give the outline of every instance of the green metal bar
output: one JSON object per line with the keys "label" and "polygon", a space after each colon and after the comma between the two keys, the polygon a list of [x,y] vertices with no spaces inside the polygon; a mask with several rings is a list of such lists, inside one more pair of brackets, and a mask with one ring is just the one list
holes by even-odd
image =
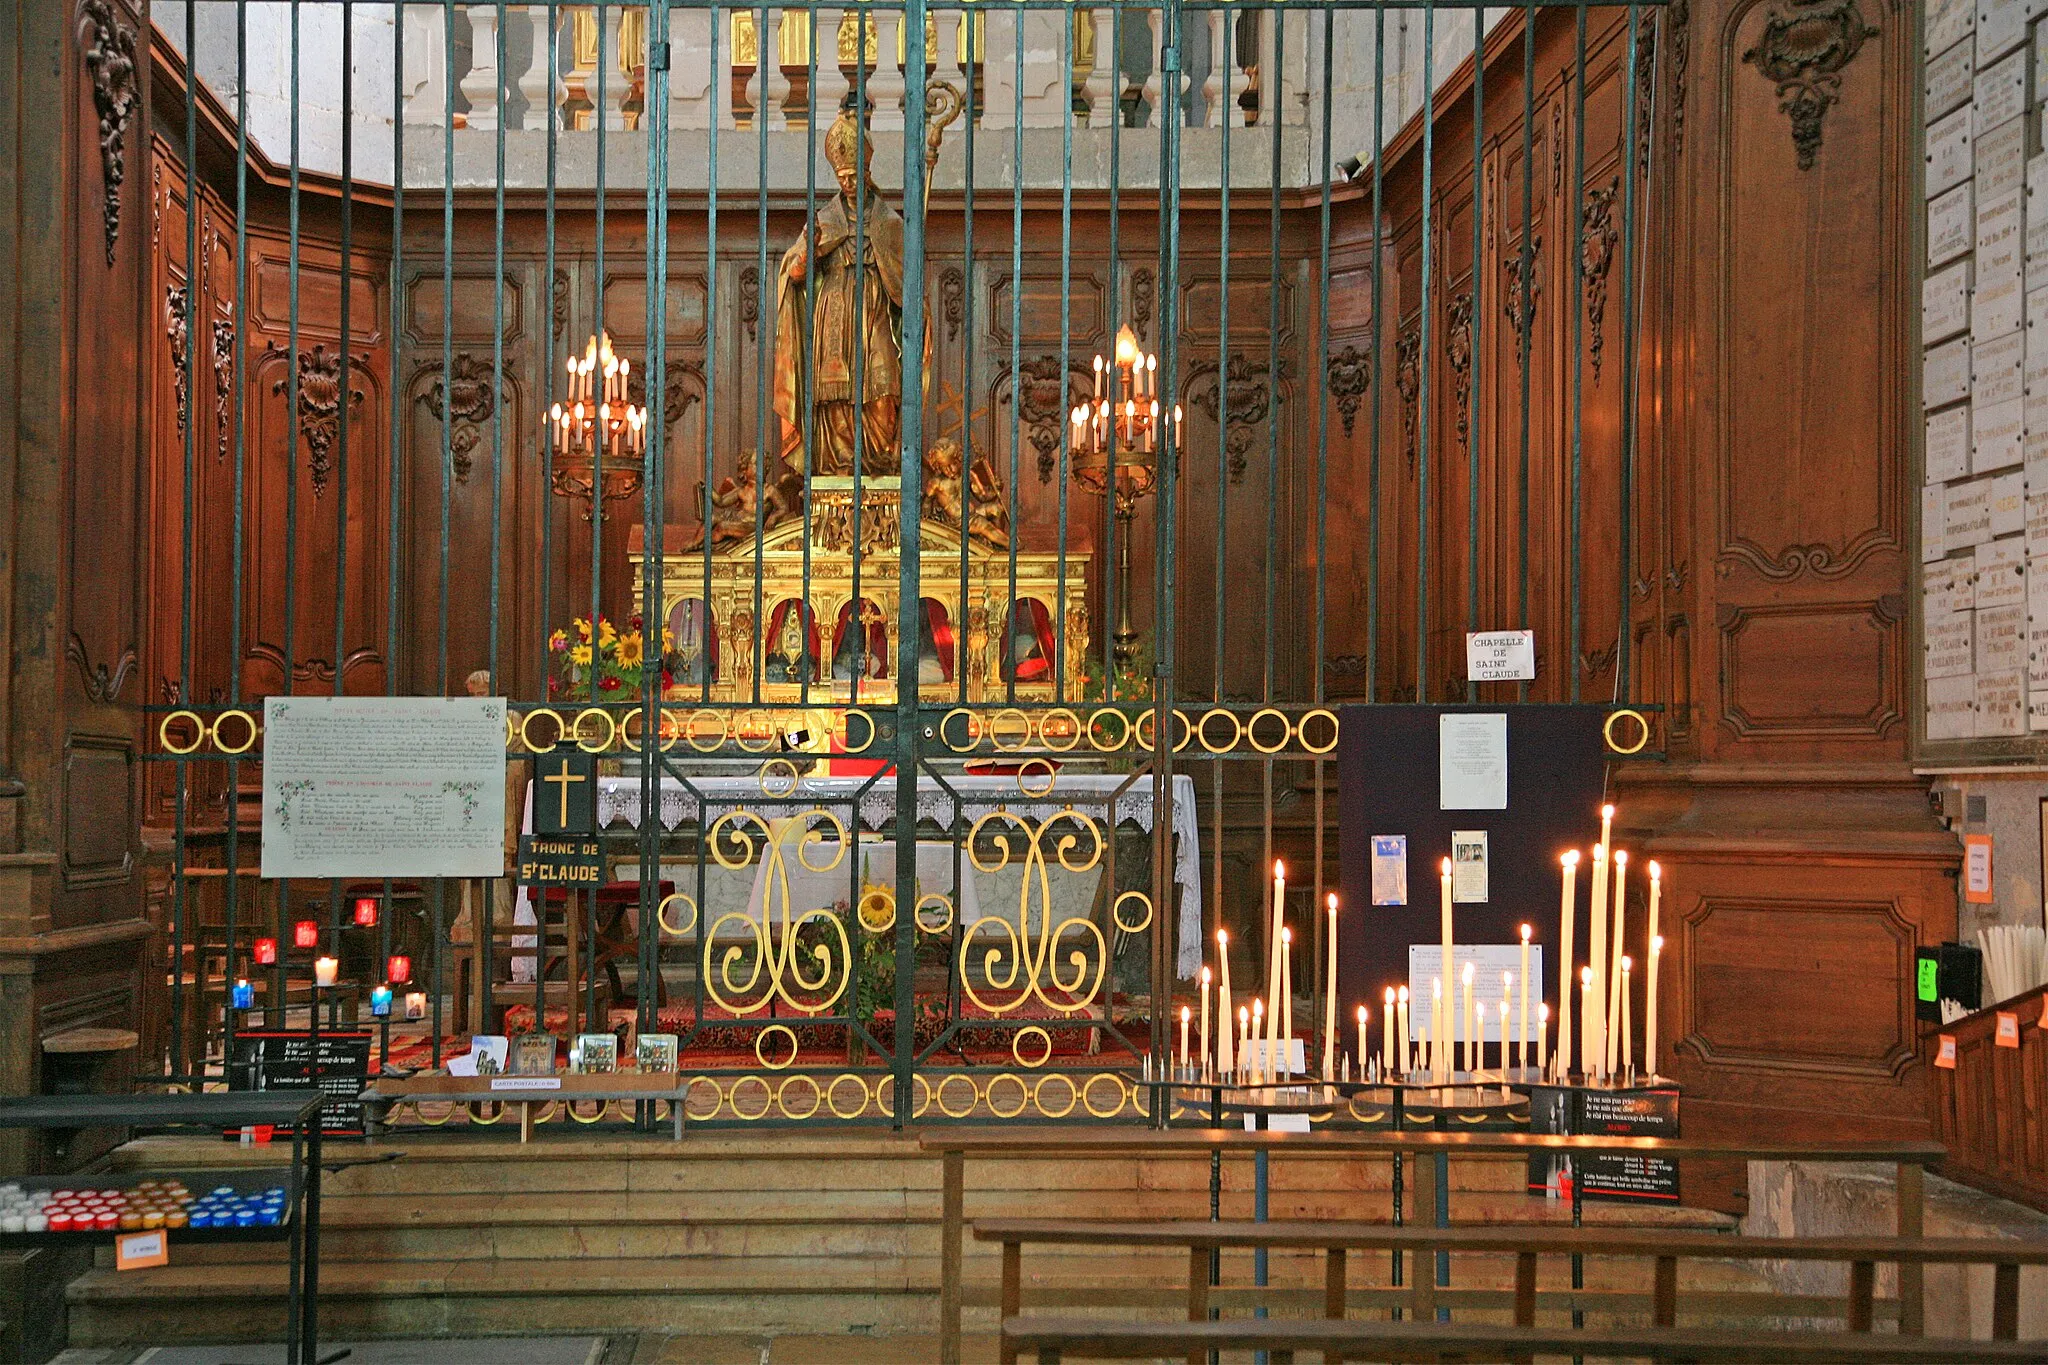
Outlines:
{"label": "green metal bar", "polygon": [[[243,618],[246,497],[246,435],[245,412],[246,361],[246,299],[238,282],[233,301],[231,406],[234,435],[230,596],[228,697],[231,708],[242,703]],[[236,74],[235,78],[236,200],[234,259],[240,272],[247,256],[247,0],[236,0]],[[240,759],[231,756],[227,763],[226,788],[229,812],[226,822],[226,863],[231,873],[226,877],[224,922],[227,942],[224,971],[227,983],[239,980],[239,833],[241,824],[236,795],[239,789]],[[242,1016],[230,1007],[224,1015],[230,1035]]]}
{"label": "green metal bar", "polygon": [[[1281,246],[1283,214],[1283,121],[1279,95],[1280,78],[1285,66],[1286,10],[1270,7],[1263,11],[1271,17],[1273,41],[1270,66],[1261,52],[1261,64],[1271,75],[1262,93],[1261,116],[1266,118],[1270,133],[1268,301],[1267,414],[1268,457],[1266,475],[1265,616],[1262,697],[1273,700],[1277,684],[1279,619],[1278,592],[1281,403],[1279,394],[1281,315]],[[1268,811],[1268,848],[1265,862],[1271,864],[1270,815]],[[1227,386],[1227,371],[1218,375],[1219,387]],[[1277,1007],[1278,1002],[1267,1001],[1268,1009]]]}
{"label": "green metal bar", "polygon": [[896,857],[896,933],[895,1029],[892,1060],[895,1076],[894,1124],[900,1128],[913,1107],[912,1071],[915,1049],[914,970],[917,886],[914,855],[920,730],[916,684],[921,536],[924,382],[926,213],[923,144],[926,125],[927,59],[924,36],[928,0],[906,0],[904,16],[907,25],[903,203],[904,234],[902,428],[905,435],[899,518],[901,576],[906,590],[900,593],[897,636],[896,774],[897,848],[912,847],[912,857]]}
{"label": "green metal bar", "polygon": [[1569,244],[1572,264],[1571,331],[1572,364],[1571,383],[1571,452],[1569,472],[1569,650],[1566,662],[1569,680],[1568,697],[1573,703],[1580,701],[1583,651],[1582,572],[1583,346],[1584,302],[1584,195],[1586,43],[1587,27],[1585,10],[1580,8],[1575,15],[1573,169],[1570,184],[1572,229]]}
{"label": "green metal bar", "polygon": [[[202,213],[196,171],[196,141],[198,68],[196,6],[186,3],[184,31],[184,151],[186,224],[185,283],[183,304],[184,356],[172,360],[186,369],[180,422],[182,450],[181,579],[178,700],[191,701],[193,615],[192,550],[194,536],[195,430],[198,412],[197,355],[200,342],[197,303],[200,280],[198,221]],[[185,919],[187,902],[186,831],[190,778],[189,761],[177,762],[173,839],[173,897],[170,953],[172,1013],[170,1033],[170,1055],[173,1069],[186,1075],[200,1070],[186,1057],[183,1025],[185,977]],[[205,958],[202,945],[194,957],[193,987],[203,1002],[205,993]]]}
{"label": "green metal bar", "polygon": [[1017,599],[1017,544],[1021,527],[1022,355],[1022,307],[1024,156],[1024,122],[1023,99],[1026,36],[1024,30],[1025,14],[1021,8],[1013,8],[1014,97],[1011,205],[1012,209],[1010,406],[1011,412],[1010,467],[1008,483],[1010,538],[1006,553],[1007,587],[1001,627],[1000,659],[1007,704],[1016,703],[1016,635],[1019,607]]}
{"label": "green metal bar", "polygon": [[[490,551],[488,621],[488,658],[492,696],[506,693],[501,677],[500,653],[504,475],[504,362],[506,121],[508,86],[506,78],[507,48],[504,0],[496,4],[496,48],[493,97],[496,103],[494,148],[495,180],[493,191],[493,273],[491,546]],[[444,405],[452,401],[452,375],[444,375]],[[479,932],[488,921],[478,920]],[[541,443],[551,448],[551,440]]]}
{"label": "green metal bar", "polygon": [[[607,330],[605,324],[607,257],[607,170],[608,126],[607,91],[610,64],[607,41],[607,5],[600,0],[594,11],[597,38],[595,120],[595,332],[601,349]],[[599,673],[596,664],[602,593],[602,553],[604,521],[604,450],[603,423],[596,424],[593,442],[590,503],[590,622],[592,634],[592,664],[589,676],[589,701],[597,704]],[[541,1010],[544,1003],[545,947],[545,907],[537,898],[536,1010]]]}
{"label": "green metal bar", "polygon": [[[549,320],[540,349],[542,354],[543,414],[552,413],[558,362],[566,358],[557,351],[552,307],[557,268],[557,241],[556,226],[558,155],[556,83],[559,79],[559,17],[555,0],[549,0],[546,12],[549,81],[547,103],[543,116],[545,122],[544,251],[544,280],[549,293]],[[553,594],[554,504],[554,430],[551,425],[540,445],[544,505],[541,510],[541,557],[539,581],[539,653],[536,694],[546,700],[552,664],[548,645],[555,611]],[[563,349],[573,355],[565,321],[562,339]]]}
{"label": "green metal bar", "polygon": [[[1523,7],[1521,234],[1517,270],[1517,313],[1512,317],[1519,370],[1519,427],[1517,527],[1518,629],[1530,630],[1530,538],[1531,450],[1530,418],[1532,378],[1530,357],[1534,321],[1533,270],[1536,247],[1533,222],[1535,42],[1537,11],[1533,3]],[[1525,680],[1517,684],[1517,701],[1528,702],[1531,684]]]}
{"label": "green metal bar", "polygon": [[[1484,6],[1473,7],[1474,37],[1473,41],[1472,240],[1469,288],[1470,369],[1466,429],[1467,461],[1467,604],[1465,628],[1467,632],[1482,630],[1480,580],[1481,426],[1484,346],[1479,344],[1484,329],[1484,278],[1481,265],[1484,248],[1484,120],[1486,16]],[[1465,688],[1466,702],[1478,701],[1478,686],[1468,675]]]}
{"label": "green metal bar", "polygon": [[[1385,19],[1385,8],[1375,8],[1375,17],[1372,172],[1373,242],[1371,329],[1372,373],[1370,379],[1371,412],[1369,466],[1366,667],[1365,701],[1376,702],[1379,673],[1381,496],[1380,485],[1383,427],[1382,400],[1387,368],[1383,342],[1383,278],[1387,254],[1384,191]],[[1395,333],[1397,345],[1400,332],[1397,318]]]}
{"label": "green metal bar", "polygon": [[1624,702],[1632,698],[1631,677],[1634,583],[1634,471],[1636,456],[1636,303],[1635,284],[1636,196],[1638,144],[1636,71],[1639,60],[1639,5],[1630,4],[1628,14],[1623,116],[1625,152],[1623,167],[1621,281],[1622,345],[1620,372],[1622,382],[1618,514],[1619,581],[1615,700]]}
{"label": "green metal bar", "polygon": [[[394,381],[389,384],[390,398],[387,439],[387,553],[385,670],[386,696],[398,696],[401,556],[402,438],[406,401],[402,386]],[[392,146],[392,201],[391,258],[385,322],[393,357],[392,373],[398,373],[399,327],[404,289],[404,237],[403,214],[404,184],[404,15],[400,2],[392,0],[393,55],[391,102]],[[386,877],[381,893],[379,951],[386,964],[391,956],[393,882]],[[380,1069],[389,1065],[389,1027],[380,1031]],[[429,1040],[433,1066],[438,1066],[441,1042],[438,1032]]]}
{"label": "green metal bar", "polygon": [[[963,490],[970,486],[975,460],[973,407],[976,367],[975,303],[976,299],[975,202],[976,152],[980,114],[976,103],[977,33],[980,11],[969,8],[960,14],[969,59],[962,70],[964,138],[963,281],[963,330],[968,343],[961,347],[960,433]],[[957,704],[967,704],[968,661],[966,647],[970,584],[970,538],[966,524],[971,518],[972,496],[963,496],[957,609],[960,618],[953,622],[955,644],[953,661]],[[956,863],[956,898],[963,874]],[[954,934],[965,932],[956,920]]]}
{"label": "green metal bar", "polygon": [[[1152,946],[1149,1056],[1158,1060],[1170,1056],[1167,1003],[1175,976],[1172,950],[1178,918],[1174,897],[1171,818],[1176,650],[1176,515],[1179,431],[1171,407],[1162,405],[1155,557],[1153,805]],[[1167,0],[1161,12],[1161,183],[1166,215],[1160,242],[1159,296],[1161,368],[1170,376],[1179,373],[1180,156],[1183,113],[1180,72],[1182,13],[1179,0]],[[1170,1107],[1162,1098],[1154,1114],[1154,1124],[1163,1126]],[[1107,817],[1114,828],[1116,806],[1112,800]]]}
{"label": "green metal bar", "polygon": [[[804,488],[809,490],[814,471],[815,380],[814,365],[814,324],[816,293],[816,269],[805,269],[801,341],[802,396],[800,401]],[[814,5],[804,10],[808,27],[807,56],[808,69],[805,168],[805,234],[812,234],[817,218],[816,162],[817,158],[818,14]],[[825,653],[825,638],[811,603],[813,502],[807,491],[803,507],[804,530],[801,557],[801,595],[796,606],[807,652],[811,635],[816,634],[820,640],[819,654]],[[819,657],[803,670],[799,690],[800,704],[808,705],[813,676],[826,661]]]}
{"label": "green metal bar", "polygon": [[1433,308],[1435,257],[1434,226],[1435,6],[1425,4],[1422,73],[1423,95],[1421,170],[1422,188],[1420,239],[1420,292],[1418,377],[1415,463],[1417,474],[1417,614],[1415,634],[1416,703],[1429,703],[1428,674],[1429,630],[1429,478],[1433,457],[1431,441]]}
{"label": "green metal bar", "polygon": [[[1072,424],[1067,417],[1072,335],[1071,311],[1063,306],[1060,311],[1059,373],[1061,403],[1057,476],[1057,586],[1053,608],[1055,632],[1054,671],[1055,699],[1066,701],[1067,614],[1065,608],[1068,573],[1069,495]],[[1074,114],[1072,94],[1075,65],[1074,36],[1077,12],[1062,19],[1062,163],[1064,168],[1061,191],[1061,299],[1071,297],[1073,230],[1073,150]]]}
{"label": "green metal bar", "polygon": [[[772,359],[770,318],[779,318],[779,281],[771,286],[768,241],[768,194],[757,194],[756,334],[757,348],[756,409],[754,452],[756,489],[766,487],[769,442],[775,442],[775,461],[779,470],[782,458],[780,432],[770,408],[768,390]],[[753,118],[757,132],[757,184],[766,187],[769,179],[768,151],[770,11],[765,2],[758,11],[756,70],[762,87]],[[754,557],[752,607],[753,661],[750,698],[755,706],[761,705],[762,669],[757,665],[765,657],[764,560],[758,552]],[[753,541],[758,547],[765,532],[765,503],[757,497]],[[710,480],[711,449],[706,450],[706,483]],[[700,870],[705,854],[700,846]],[[708,701],[708,666],[705,697]],[[808,507],[804,512],[808,531]]]}
{"label": "green metal bar", "polygon": [[[642,124],[648,133],[646,268],[645,437],[642,454],[642,639],[653,644],[643,649],[639,693],[642,721],[639,772],[643,818],[638,822],[638,884],[636,1027],[644,1033],[655,1029],[659,992],[660,812],[662,689],[662,646],[666,621],[661,594],[664,543],[662,532],[666,462],[667,289],[669,277],[669,91],[671,60],[668,5],[659,3],[650,10]],[[711,122],[707,168],[706,279],[717,279],[718,38],[719,9],[710,9]],[[705,415],[706,489],[715,420],[715,386],[707,380],[716,373],[718,329],[710,325],[705,331]],[[591,1013],[595,1015],[595,953],[586,965]],[[710,524],[708,513],[702,523],[708,563]],[[651,1105],[638,1110],[642,1125],[652,1121]],[[706,673],[709,668],[709,634],[706,620]],[[591,925],[595,933],[597,905],[592,904]]]}

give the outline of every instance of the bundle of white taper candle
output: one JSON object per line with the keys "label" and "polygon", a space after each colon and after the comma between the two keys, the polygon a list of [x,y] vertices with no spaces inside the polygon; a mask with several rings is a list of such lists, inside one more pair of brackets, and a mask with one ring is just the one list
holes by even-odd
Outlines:
{"label": "bundle of white taper candle", "polygon": [[[1612,848],[1613,805],[1601,808],[1601,837],[1591,850],[1591,931],[1586,964],[1575,961],[1575,900],[1579,850],[1561,856],[1558,1031],[1556,1049],[1550,1047],[1551,1010],[1529,968],[1533,926],[1521,924],[1520,972],[1502,971],[1499,994],[1489,999],[1469,961],[1447,987],[1442,975],[1432,978],[1429,1001],[1411,1001],[1409,987],[1386,987],[1382,995],[1380,1048],[1371,1047],[1369,1006],[1355,1006],[1356,1046],[1345,1057],[1337,1028],[1338,896],[1327,895],[1326,965],[1320,1073],[1323,1080],[1420,1076],[1437,1085],[1489,1071],[1486,1019],[1498,1020],[1498,1072],[1532,1070],[1560,1080],[1579,1074],[1601,1082],[1633,1077],[1637,1071],[1634,1032],[1636,962],[1622,951],[1627,929],[1627,851]],[[1266,994],[1236,1006],[1231,985],[1228,930],[1215,933],[1216,969],[1201,967],[1198,1048],[1191,1051],[1188,1008],[1181,1009],[1180,1070],[1250,1083],[1269,1083],[1294,1077],[1292,930],[1285,918],[1286,869],[1275,861],[1267,936]],[[1643,973],[1643,1075],[1656,1076],[1659,977],[1664,941],[1659,932],[1663,870],[1652,860],[1648,865],[1647,971]],[[1456,960],[1451,859],[1440,862],[1442,961],[1447,971]],[[1575,1037],[1573,985],[1579,996]],[[1211,985],[1216,989],[1212,1041]],[[2036,948],[2037,970],[2048,970]]]}
{"label": "bundle of white taper candle", "polygon": [[2039,926],[1997,926],[1978,931],[1977,940],[1981,952],[1989,1005],[2010,999],[2048,982],[2048,934]]}

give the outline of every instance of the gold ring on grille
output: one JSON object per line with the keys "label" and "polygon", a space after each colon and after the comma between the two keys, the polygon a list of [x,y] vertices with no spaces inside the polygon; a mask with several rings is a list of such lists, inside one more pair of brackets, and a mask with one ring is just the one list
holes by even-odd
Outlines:
{"label": "gold ring on grille", "polygon": [[[1272,754],[1284,749],[1293,733],[1293,727],[1284,713],[1275,708],[1265,707],[1254,713],[1245,724],[1246,741],[1261,754]],[[1271,745],[1261,743],[1256,733],[1256,727],[1261,720],[1268,716],[1278,719],[1283,726],[1279,739]]]}
{"label": "gold ring on grille", "polygon": [[[1020,1030],[1013,1036],[1012,1047],[1013,1059],[1022,1067],[1028,1070],[1033,1070],[1045,1065],[1053,1053],[1053,1044],[1047,1029],[1033,1024]],[[1045,1050],[1036,1061],[1026,1061],[1021,1054],[1021,1046],[1024,1038],[1035,1033],[1044,1044]]]}
{"label": "gold ring on grille", "polygon": [[[785,1070],[794,1063],[801,1047],[794,1031],[787,1024],[771,1024],[759,1032],[754,1049],[757,1059],[764,1068],[773,1071]],[[765,1045],[769,1037],[778,1033],[788,1036],[791,1046],[791,1054],[779,1063],[768,1061],[764,1053]]]}
{"label": "gold ring on grille", "polygon": [[[1050,795],[1057,782],[1057,769],[1050,761],[1041,757],[1032,757],[1020,764],[1016,777],[1018,789],[1026,797],[1035,799]],[[1041,787],[1033,787],[1027,779],[1035,768],[1042,769],[1045,775],[1045,784]]]}
{"label": "gold ring on grille", "polygon": [[[1633,755],[1645,748],[1650,738],[1651,728],[1646,716],[1633,709],[1624,708],[1611,713],[1603,726],[1603,737],[1610,750],[1619,755]],[[1640,726],[1640,733],[1635,744],[1630,747],[1624,747],[1616,743],[1614,736],[1614,726],[1616,721],[1626,717],[1632,719]]]}
{"label": "gold ring on grille", "polygon": [[[1295,737],[1302,748],[1312,754],[1327,754],[1337,746],[1340,736],[1340,720],[1331,709],[1318,707],[1304,713],[1295,721]],[[1328,743],[1320,746],[1312,744],[1306,739],[1305,729],[1308,721],[1320,717],[1328,720],[1331,730]]]}

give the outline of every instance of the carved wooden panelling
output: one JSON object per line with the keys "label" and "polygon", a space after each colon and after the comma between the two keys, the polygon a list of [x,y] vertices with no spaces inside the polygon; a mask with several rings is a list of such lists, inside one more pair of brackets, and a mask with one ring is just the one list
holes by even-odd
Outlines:
{"label": "carved wooden panelling", "polygon": [[[1779,87],[1744,63],[1744,53],[1782,47],[1783,7],[1759,4],[1745,12],[1721,53],[1727,97],[1715,134],[1726,174],[1715,188],[1723,245],[1714,292],[1723,404],[1716,484],[1722,528],[1719,553],[1768,578],[1832,578],[1851,572],[1871,553],[1901,546],[1904,435],[1905,231],[1899,148],[1914,103],[1893,88],[1919,37],[1915,25],[1902,14],[1826,79],[1833,104],[1817,171],[1800,170],[1803,149],[1788,130]],[[1829,325],[1847,315],[1858,319],[1853,328]],[[1843,0],[1819,8],[1854,9]]]}
{"label": "carved wooden panelling", "polygon": [[1875,601],[1723,608],[1719,621],[1725,697],[1724,722],[1744,738],[1876,738],[1889,732],[1902,718],[1898,654],[1903,611],[1901,599],[1890,597]]}
{"label": "carved wooden panelling", "polygon": [[[299,276],[299,337],[303,346],[326,340],[332,346],[339,343],[340,292],[337,250],[325,242],[317,255],[302,243]],[[291,274],[288,250],[271,249],[257,257],[247,312],[250,327],[285,335],[291,326]],[[384,320],[381,315],[382,276],[371,272],[359,246],[352,270],[354,289],[350,315],[351,346],[357,350],[383,344]]]}
{"label": "carved wooden panelling", "polygon": [[[681,349],[697,353],[703,346],[707,328],[707,290],[700,266],[693,268],[672,260],[670,274],[666,284],[665,324],[668,353],[673,357]],[[617,342],[639,350],[647,334],[647,293],[645,273],[621,271],[615,274],[608,272],[605,285],[605,328]],[[638,354],[634,356],[635,365],[641,362]]]}
{"label": "carved wooden panelling", "polygon": [[[452,285],[454,303],[452,320],[446,318],[441,277],[437,267],[427,272],[409,252],[408,273],[419,270],[407,287],[407,306],[403,329],[406,348],[440,346],[446,328],[456,344],[491,344],[495,278],[487,266],[480,274],[474,262],[458,263]],[[504,334],[508,341],[523,334],[523,292],[509,270],[505,285]]]}
{"label": "carved wooden panelling", "polygon": [[[1275,290],[1267,281],[1268,260],[1261,259],[1255,264],[1233,258],[1229,295],[1231,336],[1242,344],[1246,338],[1264,338],[1271,333]],[[1192,269],[1182,284],[1180,305],[1183,334],[1198,343],[1205,340],[1214,345],[1222,325],[1223,288],[1212,260]],[[1283,272],[1277,289],[1280,336],[1284,346],[1293,329],[1293,280]]]}
{"label": "carved wooden panelling", "polygon": [[[1021,317],[1022,335],[1026,346],[1057,345],[1061,334],[1063,298],[1070,308],[1069,334],[1071,347],[1084,361],[1105,343],[1105,288],[1100,267],[1087,268],[1077,265],[1063,295],[1059,269],[1027,264],[1022,273]],[[1008,265],[983,264],[987,303],[984,310],[989,337],[1005,347],[1012,341],[1012,285]]]}
{"label": "carved wooden panelling", "polygon": [[1895,900],[1702,897],[1684,916],[1682,960],[1686,968],[1686,1014],[1679,1023],[1680,1049],[1711,1067],[1826,1072],[1867,1081],[1893,1079],[1913,1061],[1916,1035],[1911,1002],[1916,929],[1907,911]]}
{"label": "carved wooden panelling", "polygon": [[133,869],[134,813],[133,746],[129,738],[73,733],[66,747],[64,771],[64,874],[67,885],[73,887],[127,881]]}

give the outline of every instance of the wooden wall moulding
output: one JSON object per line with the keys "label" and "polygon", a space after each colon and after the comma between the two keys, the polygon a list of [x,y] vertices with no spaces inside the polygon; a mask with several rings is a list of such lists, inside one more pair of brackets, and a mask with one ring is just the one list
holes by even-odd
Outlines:
{"label": "wooden wall moulding", "polygon": [[64,880],[70,888],[126,882],[131,876],[137,826],[133,808],[133,744],[129,736],[73,732],[66,740],[64,762]]}
{"label": "wooden wall moulding", "polygon": [[[467,484],[473,470],[473,453],[481,439],[481,426],[490,422],[498,406],[498,395],[493,393],[491,359],[465,350],[454,353],[451,376],[444,378],[438,358],[422,365],[415,373],[416,400],[436,422],[449,422],[452,427],[449,438],[453,474],[456,482]],[[509,398],[513,365],[505,365],[502,393]]]}
{"label": "wooden wall moulding", "polygon": [[1723,680],[1723,723],[1735,736],[1746,739],[1867,740],[1888,736],[1904,721],[1900,662],[1904,599],[1898,593],[1857,601],[1745,605],[1720,602],[1717,613]]}
{"label": "wooden wall moulding", "polygon": [[[324,493],[331,467],[331,453],[339,431],[342,392],[340,352],[329,353],[323,343],[297,353],[297,412],[299,433],[308,450],[311,486],[316,497]],[[272,395],[290,401],[292,382],[289,374],[272,382]],[[361,408],[367,393],[350,383],[348,397],[351,415]],[[273,346],[266,350],[265,359],[283,359],[289,354],[284,348]],[[368,371],[360,357],[351,356],[351,370]]]}
{"label": "wooden wall moulding", "polygon": [[1542,292],[1540,263],[1543,239],[1540,233],[1528,238],[1526,272],[1524,268],[1524,249],[1518,246],[1514,253],[1502,258],[1504,281],[1502,310],[1516,338],[1515,352],[1518,365],[1526,365],[1534,320],[1536,303]]}
{"label": "wooden wall moulding", "polygon": [[[1231,352],[1220,384],[1216,360],[1203,361],[1189,368],[1185,391],[1192,406],[1203,413],[1213,423],[1227,418],[1225,441],[1229,482],[1241,484],[1248,464],[1248,452],[1259,430],[1273,414],[1275,401],[1268,359],[1251,359],[1239,352]],[[1279,377],[1284,381],[1288,369],[1283,357]]]}
{"label": "wooden wall moulding", "polygon": [[1403,448],[1409,464],[1413,466],[1417,452],[1418,401],[1420,390],[1420,336],[1411,330],[1397,337],[1395,344],[1396,359],[1395,378],[1396,388],[1402,404]]}
{"label": "wooden wall moulding", "polygon": [[1609,288],[1608,277],[1613,263],[1620,230],[1614,211],[1621,180],[1618,175],[1606,186],[1588,190],[1583,216],[1582,259],[1588,339],[1588,354],[1596,384],[1599,380],[1604,350],[1604,317]]}
{"label": "wooden wall moulding", "polygon": [[1671,0],[1660,15],[1660,20],[1669,26],[1666,47],[1671,74],[1670,130],[1674,152],[1683,151],[1686,83],[1690,43],[1689,0]]}
{"label": "wooden wall moulding", "polygon": [[1446,310],[1445,359],[1454,377],[1454,398],[1456,406],[1456,437],[1462,454],[1469,449],[1471,389],[1469,383],[1473,359],[1473,295],[1469,290],[1458,293],[1450,299]]}
{"label": "wooden wall moulding", "polygon": [[125,176],[126,136],[141,99],[136,30],[124,22],[111,0],[78,0],[77,29],[98,122],[98,137],[103,181],[102,206],[106,264],[111,268],[115,263],[121,216],[121,190]]}
{"label": "wooden wall moulding", "polygon": [[1149,328],[1156,306],[1156,276],[1150,267],[1140,267],[1133,271],[1131,282],[1132,321],[1134,329],[1143,340],[1149,338]]}
{"label": "wooden wall moulding", "polygon": [[1855,0],[1796,0],[1788,9],[1770,11],[1757,42],[1742,57],[1775,85],[1780,109],[1789,117],[1799,170],[1812,169],[1821,145],[1823,118],[1840,93],[1839,73],[1856,57],[1866,39],[1877,37],[1880,31],[1866,22]]}
{"label": "wooden wall moulding", "polygon": [[1353,435],[1356,417],[1371,383],[1372,369],[1371,357],[1354,345],[1347,345],[1329,356],[1325,372],[1325,387],[1339,415],[1346,437]]}
{"label": "wooden wall moulding", "polygon": [[235,388],[235,328],[232,318],[216,318],[211,323],[212,346],[211,365],[214,387],[216,430],[216,462],[224,462],[228,453]]}
{"label": "wooden wall moulding", "polygon": [[165,287],[164,308],[165,335],[169,344],[178,433],[182,439],[190,424],[190,396],[188,290],[183,284],[167,283]]}
{"label": "wooden wall moulding", "polygon": [[[671,356],[665,359],[665,376],[662,388],[662,415],[665,429],[672,429],[691,408],[701,403],[706,391],[706,379],[701,364],[697,361]],[[630,401],[643,407],[648,404],[644,368],[635,368],[628,373],[628,392]]]}
{"label": "wooden wall moulding", "polygon": [[112,665],[103,660],[97,663],[91,662],[86,644],[75,631],[67,639],[66,656],[76,666],[88,699],[95,704],[111,704],[117,700],[129,675],[137,666],[138,656],[134,646],[126,647]]}
{"label": "wooden wall moulding", "polygon": [[551,318],[553,334],[558,342],[566,335],[570,313],[570,278],[567,270],[557,267],[554,272],[551,287]]}
{"label": "wooden wall moulding", "polygon": [[1037,472],[1041,483],[1049,483],[1056,468],[1063,430],[1072,407],[1087,397],[1091,390],[1092,369],[1077,356],[1070,356],[1064,388],[1060,380],[1060,362],[1058,354],[1045,354],[1023,359],[1021,384],[1012,384],[1007,365],[995,376],[992,397],[999,403],[1009,403],[1016,394],[1017,414],[1026,436],[1037,455]]}
{"label": "wooden wall moulding", "polygon": [[940,273],[941,312],[946,326],[948,342],[957,341],[964,317],[965,279],[961,267],[948,264]]}

